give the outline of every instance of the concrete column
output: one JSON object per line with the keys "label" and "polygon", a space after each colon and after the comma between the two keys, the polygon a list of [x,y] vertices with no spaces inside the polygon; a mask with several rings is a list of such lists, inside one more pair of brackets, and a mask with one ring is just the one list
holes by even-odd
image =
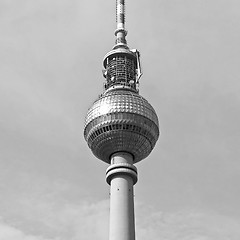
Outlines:
{"label": "concrete column", "polygon": [[117,153],[112,156],[111,160],[111,164],[107,171],[107,181],[110,185],[110,223],[109,240],[135,240],[135,232],[134,209],[134,199],[133,186],[137,181],[137,172],[136,167],[133,166],[133,158],[131,154],[125,153]]}

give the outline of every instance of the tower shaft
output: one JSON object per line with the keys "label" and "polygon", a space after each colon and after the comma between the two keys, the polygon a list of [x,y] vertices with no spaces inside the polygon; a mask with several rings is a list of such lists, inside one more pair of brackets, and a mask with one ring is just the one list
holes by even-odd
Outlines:
{"label": "tower shaft", "polygon": [[135,240],[135,231],[134,208],[134,199],[133,186],[137,180],[137,172],[136,167],[133,166],[133,158],[131,154],[122,152],[113,155],[111,159],[111,164],[107,171],[107,181],[110,185],[110,219],[109,240]]}

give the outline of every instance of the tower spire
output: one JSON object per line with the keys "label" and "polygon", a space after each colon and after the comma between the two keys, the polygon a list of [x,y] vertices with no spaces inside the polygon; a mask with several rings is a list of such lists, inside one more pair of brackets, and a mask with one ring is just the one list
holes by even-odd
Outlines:
{"label": "tower spire", "polygon": [[127,43],[126,38],[127,32],[125,28],[125,0],[116,0],[116,19],[117,27],[115,31],[116,40],[116,44],[115,48],[121,46],[127,47]]}

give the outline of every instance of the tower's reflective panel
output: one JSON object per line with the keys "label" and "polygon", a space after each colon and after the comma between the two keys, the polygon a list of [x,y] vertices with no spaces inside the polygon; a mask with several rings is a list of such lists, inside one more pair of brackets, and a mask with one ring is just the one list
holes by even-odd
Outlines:
{"label": "tower's reflective panel", "polygon": [[94,155],[105,162],[110,163],[111,155],[118,152],[127,152],[133,155],[134,163],[147,157],[154,147],[159,135],[158,122],[157,116],[152,106],[142,97],[138,94],[130,90],[118,89],[112,89],[112,90],[105,92],[100,98],[95,101],[93,105],[89,110],[87,115],[84,135],[86,140]]}

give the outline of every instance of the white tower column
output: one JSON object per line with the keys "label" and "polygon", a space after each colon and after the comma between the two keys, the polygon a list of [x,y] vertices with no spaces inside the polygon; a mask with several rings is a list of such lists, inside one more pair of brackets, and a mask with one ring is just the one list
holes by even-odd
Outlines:
{"label": "white tower column", "polygon": [[106,173],[106,180],[110,185],[110,221],[109,240],[135,240],[135,231],[134,208],[134,199],[133,186],[137,181],[137,170],[135,166],[133,166],[133,158],[131,154],[123,152],[115,153],[111,158],[111,164]]}

